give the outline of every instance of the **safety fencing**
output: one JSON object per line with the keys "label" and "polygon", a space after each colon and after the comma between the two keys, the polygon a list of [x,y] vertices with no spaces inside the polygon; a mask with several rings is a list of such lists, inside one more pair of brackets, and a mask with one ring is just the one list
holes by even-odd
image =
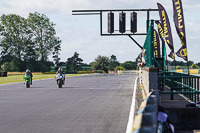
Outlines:
{"label": "safety fencing", "polygon": [[[158,82],[159,86],[158,88],[160,88],[162,94],[170,94],[170,97],[172,101],[174,98],[174,94],[182,94],[188,99],[194,102],[195,102],[199,101],[200,87],[199,83],[200,77],[200,76],[184,74],[185,73],[169,72],[164,72],[160,74],[159,73],[159,78]],[[170,91],[164,91],[164,87],[166,86],[170,88]]]}
{"label": "safety fencing", "polygon": [[134,118],[133,126],[132,129],[132,133],[156,133],[158,129],[157,124],[158,107],[159,103],[159,95],[158,91],[153,91],[155,92],[150,92],[141,104],[138,111],[137,112]]}

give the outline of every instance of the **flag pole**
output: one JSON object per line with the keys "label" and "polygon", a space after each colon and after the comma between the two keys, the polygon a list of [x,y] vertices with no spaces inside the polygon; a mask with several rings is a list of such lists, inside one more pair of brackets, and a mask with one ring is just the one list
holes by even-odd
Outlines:
{"label": "flag pole", "polygon": [[166,60],[165,65],[166,63],[167,70],[166,70],[168,73],[168,64],[167,53],[166,44],[164,45],[165,49],[165,54],[164,54],[166,59],[164,60]]}
{"label": "flag pole", "polygon": [[176,72],[176,61],[174,57],[175,70]]}
{"label": "flag pole", "polygon": [[187,62],[188,68],[188,75],[190,75],[189,64],[188,60]]}

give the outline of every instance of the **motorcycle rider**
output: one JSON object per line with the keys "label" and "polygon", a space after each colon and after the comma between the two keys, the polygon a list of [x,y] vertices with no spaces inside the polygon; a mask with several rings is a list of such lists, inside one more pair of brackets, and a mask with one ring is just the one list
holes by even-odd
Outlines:
{"label": "motorcycle rider", "polygon": [[31,76],[31,86],[32,84],[32,78],[33,76],[29,69],[27,69],[25,73],[26,74]]}
{"label": "motorcycle rider", "polygon": [[59,70],[55,73],[57,74],[55,75],[60,74],[64,75],[64,84],[65,82],[65,73],[61,67],[57,69]]}

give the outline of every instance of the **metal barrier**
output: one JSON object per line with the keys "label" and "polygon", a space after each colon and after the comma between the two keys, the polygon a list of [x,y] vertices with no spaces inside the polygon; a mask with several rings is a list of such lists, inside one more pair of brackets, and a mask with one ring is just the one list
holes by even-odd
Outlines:
{"label": "metal barrier", "polygon": [[[200,76],[190,75],[182,73],[170,72],[166,72],[159,74],[159,77],[158,84],[162,94],[170,94],[171,100],[175,99],[174,98],[174,94],[182,94],[187,98],[192,101],[195,102],[199,101],[199,95],[200,93],[199,86],[200,88],[199,84]],[[169,92],[165,92],[164,90],[164,86],[166,86],[170,88],[170,90]]]}
{"label": "metal barrier", "polygon": [[159,93],[156,91],[152,92],[150,92],[146,98],[145,98],[140,107],[135,117],[132,130],[132,133],[156,133],[157,131],[157,116],[158,112],[159,98]]}

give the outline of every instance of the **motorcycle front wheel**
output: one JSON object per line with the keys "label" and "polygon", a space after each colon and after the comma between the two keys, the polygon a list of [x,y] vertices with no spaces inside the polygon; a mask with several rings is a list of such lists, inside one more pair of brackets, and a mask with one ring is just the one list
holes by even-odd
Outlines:
{"label": "motorcycle front wheel", "polygon": [[26,88],[30,88],[30,82],[28,80],[26,83]]}
{"label": "motorcycle front wheel", "polygon": [[61,88],[62,88],[62,81],[60,80],[58,80],[58,87]]}

